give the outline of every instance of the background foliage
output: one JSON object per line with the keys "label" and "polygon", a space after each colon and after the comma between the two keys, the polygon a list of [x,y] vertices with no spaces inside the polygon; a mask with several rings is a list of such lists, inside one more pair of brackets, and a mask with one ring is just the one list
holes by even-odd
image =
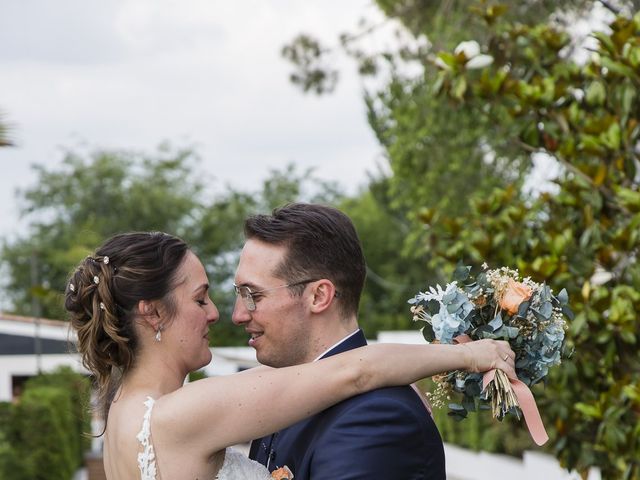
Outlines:
{"label": "background foliage", "polygon": [[[570,291],[576,318],[567,334],[574,356],[553,373],[546,387],[535,391],[551,435],[550,449],[566,466],[584,472],[591,466],[601,467],[604,478],[640,478],[640,365],[637,353],[639,282],[637,259],[640,200],[638,168],[640,35],[637,2],[477,2],[423,1],[377,1],[389,19],[400,23],[410,34],[386,52],[366,52],[362,40],[371,29],[341,36],[341,46],[356,62],[362,75],[374,76],[378,82],[364,94],[371,124],[388,158],[392,173],[373,198],[410,221],[401,251],[406,260],[420,263],[417,278],[411,269],[405,277],[431,284],[446,279],[458,261],[518,267],[521,273]],[[514,453],[514,446],[495,442],[495,427],[477,429],[484,420],[458,427],[438,419],[446,439],[460,440],[464,444]],[[576,56],[580,41],[569,27],[596,6],[611,16],[611,23],[593,34],[595,51],[585,61]],[[298,57],[306,61],[294,63],[296,79],[305,79],[305,71],[319,64],[328,50],[322,46],[305,52],[296,38]],[[469,59],[457,46],[460,41],[477,40],[482,54],[492,56],[493,64],[480,69],[470,68]],[[540,168],[535,169],[533,159],[543,162],[544,169],[557,172],[552,184],[536,190]],[[309,87],[309,82],[293,81],[311,93],[331,90]],[[520,438],[504,424],[501,438]],[[339,76],[314,76],[324,80]]]}
{"label": "background foliage", "polygon": [[[547,448],[567,466],[585,473],[590,465],[602,468],[604,478],[640,478],[640,367],[637,353],[640,276],[637,263],[640,199],[638,167],[640,39],[637,1],[593,1],[459,2],[448,0],[377,0],[378,6],[401,34],[383,50],[368,50],[366,40],[378,28],[369,24],[340,36],[338,50],[324,47],[308,33],[294,39],[282,52],[293,64],[292,82],[310,93],[327,93],[340,86],[332,58],[339,50],[350,56],[367,82],[363,96],[370,125],[388,162],[388,174],[374,174],[360,193],[347,197],[336,188],[292,167],[272,173],[255,191],[237,191],[202,179],[193,150],[164,146],[152,153],[105,151],[85,153],[70,151],[59,170],[38,169],[38,183],[22,194],[23,212],[31,220],[31,232],[2,246],[1,255],[9,273],[9,292],[16,313],[30,314],[34,297],[46,317],[62,318],[59,296],[72,266],[110,234],[131,229],[167,230],[187,239],[204,261],[223,320],[212,332],[217,345],[244,343],[244,333],[229,322],[232,305],[231,280],[242,238],[241,225],[246,213],[263,212],[291,200],[319,200],[336,205],[352,217],[363,240],[369,271],[361,306],[361,324],[370,338],[380,329],[413,328],[405,301],[425,286],[446,280],[458,261],[518,267],[521,274],[548,281],[556,291],[567,287],[576,317],[567,334],[573,357],[552,371],[548,384],[533,389],[552,440]],[[472,416],[458,425],[438,411],[435,417],[445,440],[474,448],[516,454],[534,447],[522,425],[509,420],[499,424],[484,416]],[[595,11],[610,15],[610,26],[592,34],[594,52],[578,57],[581,42],[568,27]],[[481,53],[493,57],[492,65],[470,70],[467,57],[454,47],[469,39],[478,41]],[[535,159],[546,172],[557,172],[552,182],[541,181]],[[35,259],[37,275],[33,282],[30,268]],[[0,441],[0,459],[8,453]]]}
{"label": "background foliage", "polygon": [[63,367],[58,371],[36,377],[28,381],[25,389],[18,402],[14,405],[6,403],[0,405],[0,478],[16,480],[69,480],[83,463],[88,440],[86,434],[90,431],[88,407],[90,388],[89,380]]}

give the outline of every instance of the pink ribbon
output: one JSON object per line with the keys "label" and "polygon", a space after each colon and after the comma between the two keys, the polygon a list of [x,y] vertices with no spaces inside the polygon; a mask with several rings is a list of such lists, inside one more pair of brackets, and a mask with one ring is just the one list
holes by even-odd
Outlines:
{"label": "pink ribbon", "polygon": [[[531,436],[535,443],[540,446],[546,443],[549,438],[547,434],[533,395],[527,385],[518,379],[509,378],[510,383],[518,402]],[[483,378],[483,390],[486,390],[487,386],[495,377],[496,373],[495,368],[484,373]],[[472,341],[468,335],[461,335],[453,339],[457,343],[466,343]]]}

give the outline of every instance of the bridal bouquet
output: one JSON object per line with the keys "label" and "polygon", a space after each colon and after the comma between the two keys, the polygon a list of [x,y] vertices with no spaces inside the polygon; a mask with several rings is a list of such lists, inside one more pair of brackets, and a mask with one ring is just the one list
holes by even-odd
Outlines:
{"label": "bridal bouquet", "polygon": [[454,274],[454,281],[443,287],[437,285],[409,300],[414,321],[427,322],[421,331],[428,342],[450,343],[489,338],[507,340],[516,355],[515,366],[519,381],[510,379],[499,369],[484,374],[456,371],[436,377],[436,389],[430,398],[435,406],[441,406],[453,395],[461,396],[462,402],[449,404],[450,414],[459,419],[467,417],[467,411],[475,411],[477,398],[481,409],[489,403],[494,417],[501,419],[505,414],[522,412],[536,443],[543,444],[547,438],[529,387],[543,380],[552,366],[559,364],[567,326],[566,319],[573,319],[573,314],[568,305],[568,296],[565,288],[555,296],[547,285],[534,282],[529,278],[520,278],[518,271],[504,267],[491,270],[484,263],[482,272],[474,279],[468,266],[458,266]]}

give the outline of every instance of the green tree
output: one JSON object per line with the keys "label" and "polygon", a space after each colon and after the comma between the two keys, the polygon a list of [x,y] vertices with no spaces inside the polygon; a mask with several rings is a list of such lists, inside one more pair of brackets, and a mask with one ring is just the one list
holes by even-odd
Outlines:
{"label": "green tree", "polygon": [[74,435],[76,434],[71,415],[72,410],[71,397],[63,388],[47,386],[25,389],[19,404],[15,407],[12,418],[13,428],[13,449],[25,476],[17,476],[17,472],[12,472],[9,478],[41,480],[69,480],[79,466],[74,450]]}
{"label": "green tree", "polygon": [[[370,122],[388,158],[392,173],[387,182],[388,190],[381,194],[377,181],[372,191],[379,205],[371,210],[389,209],[413,222],[396,250],[421,264],[423,278],[430,282],[447,278],[457,261],[517,266],[524,274],[570,290],[577,315],[569,333],[569,346],[575,348],[574,356],[552,374],[547,390],[536,390],[552,439],[550,448],[566,466],[584,471],[593,464],[602,467],[606,478],[638,478],[638,426],[639,402],[637,344],[638,274],[636,270],[637,191],[638,99],[637,22],[623,17],[612,24],[610,34],[595,34],[600,41],[598,58],[581,67],[570,60],[577,44],[563,27],[574,22],[598,3],[613,13],[637,11],[638,1],[494,2],[443,2],[377,1],[389,19],[398,20],[410,35],[387,51],[370,53],[356,44],[374,30],[368,26],[341,37],[341,44],[356,61],[361,74],[374,76],[383,84],[365,93]],[[338,72],[319,73],[334,50],[324,47],[308,36],[287,46],[284,53],[296,66],[292,79],[305,90],[320,93],[333,90]],[[532,197],[522,190],[523,180],[533,169],[531,154],[545,153],[561,166],[555,192]],[[480,54],[491,54],[493,65],[476,69],[463,48],[453,50],[463,40],[478,40]],[[496,441],[471,441],[472,434],[462,442],[517,453]],[[457,427],[443,423],[443,431],[458,433]]]}
{"label": "green tree", "polygon": [[8,268],[9,276],[6,290],[17,314],[30,314],[34,295],[42,308],[42,315],[51,318],[64,318],[61,297],[67,277],[74,265],[107,237],[118,232],[132,230],[163,230],[189,238],[192,225],[196,222],[202,185],[193,173],[194,153],[190,150],[177,150],[164,146],[153,156],[149,157],[139,153],[101,151],[93,152],[86,158],[75,152],[68,152],[59,168],[49,170],[42,166],[34,167],[39,178],[36,185],[21,193],[23,201],[22,214],[30,219],[30,231],[24,236],[2,246],[2,257]]}
{"label": "green tree", "polygon": [[91,427],[91,407],[90,403],[91,385],[89,378],[73,371],[68,367],[61,367],[52,372],[41,374],[28,380],[24,389],[29,389],[41,387],[54,387],[64,389],[69,394],[71,409],[69,413],[72,421],[72,429],[70,433],[70,444],[78,466],[84,462],[84,455],[91,446],[90,436],[92,432]]}
{"label": "green tree", "polygon": [[[547,425],[553,425],[551,448],[566,466],[584,472],[590,465],[602,468],[605,478],[640,478],[640,363],[637,356],[640,271],[635,260],[639,247],[640,199],[638,175],[640,134],[640,100],[636,92],[640,83],[640,13],[634,17],[620,16],[611,23],[609,33],[593,33],[599,44],[593,56],[582,66],[561,54],[570,40],[567,33],[550,24],[527,27],[507,23],[496,26],[485,50],[495,62],[481,71],[466,70],[467,57],[441,52],[443,69],[432,88],[494,122],[496,136],[513,128],[502,123],[512,117],[520,129],[513,137],[524,153],[543,153],[560,166],[556,194],[545,193],[535,200],[525,198],[515,189],[498,189],[488,198],[472,198],[468,216],[453,218],[442,215],[435,221],[428,221],[434,263],[445,264],[463,256],[474,262],[486,260],[492,264],[518,265],[521,273],[571,291],[576,318],[568,331],[568,342],[575,352],[552,376],[546,389],[537,393]],[[466,88],[456,88],[462,81]]]}
{"label": "green tree", "polygon": [[0,111],[0,147],[12,146],[13,144],[10,139],[9,134],[10,129],[9,125],[5,122],[3,113]]}
{"label": "green tree", "polygon": [[31,315],[34,298],[40,306],[44,317],[63,319],[62,296],[68,275],[78,262],[109,236],[119,232],[137,230],[161,230],[183,237],[201,258],[212,283],[212,295],[221,313],[221,321],[211,331],[217,345],[240,344],[247,339],[243,330],[233,325],[230,320],[235,297],[231,284],[243,238],[243,223],[248,214],[266,212],[286,202],[299,200],[337,203],[341,197],[339,189],[334,183],[319,180],[310,169],[300,171],[291,165],[281,170],[272,170],[267,178],[253,192],[244,192],[225,187],[215,191],[208,184],[205,190],[196,155],[191,149],[176,149],[165,145],[151,155],[136,152],[96,151],[85,155],[71,151],[67,153],[61,165],[52,169],[36,166],[38,179],[34,186],[21,193],[23,204],[22,214],[30,220],[30,230],[27,235],[3,244],[1,256],[8,271],[7,293],[16,313]]}
{"label": "green tree", "polygon": [[[512,185],[521,186],[530,167],[529,154],[523,151],[507,136],[492,135],[493,121],[470,111],[465,105],[453,104],[437,95],[431,87],[431,80],[439,71],[430,60],[439,48],[452,48],[473,34],[485,39],[488,34],[467,2],[376,1],[389,20],[399,22],[410,35],[384,51],[368,51],[366,39],[380,27],[364,24],[358,31],[341,35],[341,48],[356,61],[361,76],[380,78],[364,94],[369,123],[379,141],[392,173],[391,178],[373,177],[367,193],[343,205],[362,232],[370,272],[362,307],[369,336],[379,330],[406,327],[409,321],[400,305],[417,290],[424,287],[426,279],[443,279],[443,272],[426,262],[430,251],[426,232],[420,221],[436,212],[456,217],[466,212],[467,204],[459,198],[487,197],[493,189]],[[339,72],[331,71],[329,59],[338,49],[327,48],[305,33],[283,48],[283,54],[295,65],[291,80],[307,92],[324,93],[332,91]],[[586,1],[565,2],[533,1],[524,6],[521,2],[511,2],[505,14],[529,21],[544,19],[561,7],[579,12],[594,3]],[[490,17],[505,12],[505,8],[488,6],[483,15]],[[379,241],[380,233],[371,232],[373,224],[387,236]]]}

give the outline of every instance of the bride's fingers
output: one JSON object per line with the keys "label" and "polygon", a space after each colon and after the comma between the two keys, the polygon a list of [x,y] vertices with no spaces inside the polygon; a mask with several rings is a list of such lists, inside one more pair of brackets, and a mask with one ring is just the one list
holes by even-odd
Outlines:
{"label": "bride's fingers", "polygon": [[515,372],[515,352],[511,349],[509,344],[505,341],[498,341],[499,346],[498,353],[500,357],[499,361],[500,365],[496,367],[502,369],[506,373],[509,378],[517,379],[517,376]]}

